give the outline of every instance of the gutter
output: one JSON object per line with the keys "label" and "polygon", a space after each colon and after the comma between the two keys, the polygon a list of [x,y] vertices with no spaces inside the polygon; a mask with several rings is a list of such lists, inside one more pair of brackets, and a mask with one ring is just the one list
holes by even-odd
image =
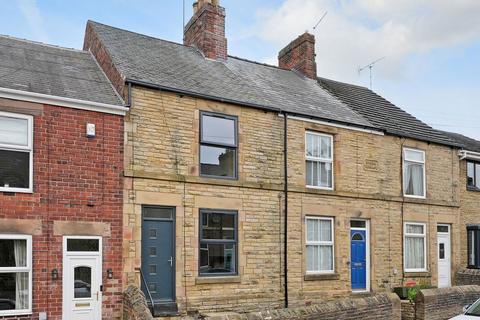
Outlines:
{"label": "gutter", "polygon": [[460,150],[458,154],[459,158],[460,156],[460,161],[465,159],[474,160],[480,160],[480,153],[478,152],[471,151],[465,150]]}
{"label": "gutter", "polygon": [[[128,78],[124,81],[130,85],[130,84],[138,85],[143,87],[182,94],[198,98],[202,98],[210,100],[233,104],[246,107],[250,107],[267,111],[278,113],[280,117],[287,113],[279,108],[270,107],[253,103],[250,103],[233,99],[228,99],[211,95],[198,93],[187,90],[179,89],[156,84],[139,80],[136,80]],[[383,135],[383,131],[373,126],[356,125],[343,121],[335,120],[304,114],[292,112],[288,112],[290,118],[313,122],[320,122],[327,125],[333,126],[337,126],[353,130],[363,131],[375,134]]]}
{"label": "gutter", "polygon": [[8,99],[25,101],[43,104],[53,105],[85,110],[100,112],[124,116],[129,109],[125,106],[108,104],[98,102],[88,101],[78,99],[55,96],[46,94],[36,93],[25,91],[6,88],[0,88],[0,97]]}

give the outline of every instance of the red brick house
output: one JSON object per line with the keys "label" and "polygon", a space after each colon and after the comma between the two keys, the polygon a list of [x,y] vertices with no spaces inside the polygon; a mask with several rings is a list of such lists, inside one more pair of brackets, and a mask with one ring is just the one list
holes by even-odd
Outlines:
{"label": "red brick house", "polygon": [[0,319],[96,319],[121,317],[122,263],[122,181],[123,159],[123,116],[127,108],[89,52],[56,47],[2,36],[0,40],[0,140]]}

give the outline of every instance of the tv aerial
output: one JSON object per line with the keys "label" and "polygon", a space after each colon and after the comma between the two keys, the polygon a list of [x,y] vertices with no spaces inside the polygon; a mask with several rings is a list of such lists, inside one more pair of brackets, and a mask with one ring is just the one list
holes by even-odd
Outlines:
{"label": "tv aerial", "polygon": [[370,86],[370,90],[372,90],[372,70],[375,64],[386,58],[387,57],[382,57],[362,67],[360,67],[358,68],[358,72],[359,74],[364,70],[368,68],[369,70]]}
{"label": "tv aerial", "polygon": [[313,28],[313,31],[312,32],[316,31],[315,30],[325,17],[327,15],[328,11],[325,11],[325,12],[315,25]]}

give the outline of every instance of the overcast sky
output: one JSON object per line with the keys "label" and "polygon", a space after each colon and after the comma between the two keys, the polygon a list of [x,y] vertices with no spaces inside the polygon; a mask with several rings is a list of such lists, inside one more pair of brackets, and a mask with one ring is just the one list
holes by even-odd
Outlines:
{"label": "overcast sky", "polygon": [[[458,132],[480,140],[480,0],[261,0],[220,0],[227,11],[227,33],[229,54],[259,61],[275,64],[278,51],[292,39],[307,30],[316,34],[318,75],[369,87],[369,69],[359,73],[358,68],[384,56],[373,68],[373,90],[435,128]],[[177,42],[182,42],[182,0],[68,0],[0,0],[2,7],[0,14],[0,33],[68,47],[81,48],[86,21],[90,19],[115,26]],[[187,22],[191,14],[192,0],[185,0]],[[313,27],[325,12],[329,12],[314,31]]]}

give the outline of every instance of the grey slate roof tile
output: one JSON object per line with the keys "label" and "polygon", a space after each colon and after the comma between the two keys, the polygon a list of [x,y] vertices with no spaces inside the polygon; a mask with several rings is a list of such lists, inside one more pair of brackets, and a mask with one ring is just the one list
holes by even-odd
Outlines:
{"label": "grey slate roof tile", "polygon": [[122,76],[128,79],[188,92],[233,101],[246,105],[252,105],[280,110],[363,127],[374,128],[371,123],[319,86],[315,80],[306,78],[292,71],[282,69],[229,56],[226,61],[216,61],[205,59],[199,51],[192,47],[167,41],[89,21],[97,35],[105,46]]}
{"label": "grey slate roof tile", "polygon": [[113,88],[110,82],[89,52],[53,46],[26,40],[18,39],[6,36],[0,36],[0,87],[31,92],[81,100],[116,105],[124,104]]}
{"label": "grey slate roof tile", "polygon": [[387,133],[399,136],[447,145],[458,146],[458,143],[440,131],[429,126],[385,99],[369,89],[364,87],[336,81],[324,78],[318,78],[319,84],[342,101],[377,127],[382,129]]}
{"label": "grey slate roof tile", "polygon": [[461,144],[463,149],[468,151],[479,152],[480,154],[480,141],[474,139],[463,135],[458,133],[443,131],[442,132],[442,133],[448,136],[453,140],[460,144]]}

